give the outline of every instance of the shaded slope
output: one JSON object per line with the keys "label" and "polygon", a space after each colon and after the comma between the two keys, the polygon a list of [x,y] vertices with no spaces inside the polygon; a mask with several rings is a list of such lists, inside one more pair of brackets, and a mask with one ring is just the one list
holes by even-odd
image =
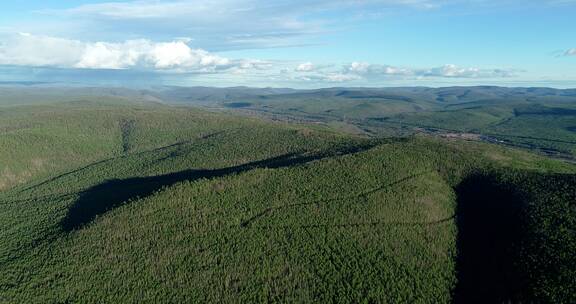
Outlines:
{"label": "shaded slope", "polygon": [[458,232],[457,285],[454,291],[454,303],[573,303],[576,299],[576,285],[574,279],[576,271],[576,223],[576,174],[546,174],[527,171],[506,170],[469,176],[456,188],[458,196],[457,217]]}
{"label": "shaded slope", "polygon": [[458,282],[454,294],[454,303],[504,303],[512,300],[516,300],[522,289],[522,281],[514,266],[518,254],[521,236],[521,217],[522,200],[515,188],[508,188],[498,183],[493,177],[484,175],[474,175],[465,179],[456,189],[458,197],[457,213],[458,239],[457,278]]}
{"label": "shaded slope", "polygon": [[232,167],[210,170],[189,170],[157,176],[149,177],[110,180],[82,192],[79,198],[70,208],[66,216],[60,224],[65,231],[71,231],[79,228],[88,223],[96,217],[121,205],[126,202],[136,199],[143,198],[163,188],[179,182],[222,177],[227,175],[240,173],[257,168],[277,168],[294,166],[329,157],[359,152],[373,147],[376,143],[370,145],[349,147],[344,150],[338,150],[317,154],[303,155],[289,154]]}

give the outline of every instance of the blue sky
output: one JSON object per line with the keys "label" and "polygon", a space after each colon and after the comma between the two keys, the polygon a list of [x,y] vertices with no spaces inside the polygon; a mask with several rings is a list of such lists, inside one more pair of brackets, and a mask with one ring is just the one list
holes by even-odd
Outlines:
{"label": "blue sky", "polygon": [[336,86],[417,86],[481,85],[576,87],[576,0],[294,0],[96,1],[58,1],[3,1],[0,5],[0,81],[49,81],[115,85],[147,85],[152,84],[234,86],[238,85],[306,88]]}

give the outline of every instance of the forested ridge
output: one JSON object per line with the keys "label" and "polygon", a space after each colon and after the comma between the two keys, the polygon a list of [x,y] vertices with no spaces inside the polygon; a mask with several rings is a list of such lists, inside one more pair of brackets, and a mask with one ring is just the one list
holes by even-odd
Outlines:
{"label": "forested ridge", "polygon": [[380,138],[345,135],[325,125],[280,123],[191,108],[150,104],[71,102],[0,107],[0,300],[7,303],[230,302],[455,303],[574,303],[576,292],[576,212],[576,166],[518,150],[485,143],[420,136]]}

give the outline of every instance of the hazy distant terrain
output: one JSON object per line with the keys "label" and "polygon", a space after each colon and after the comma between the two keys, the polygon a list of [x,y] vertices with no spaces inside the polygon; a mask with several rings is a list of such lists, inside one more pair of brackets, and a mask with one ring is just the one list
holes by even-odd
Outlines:
{"label": "hazy distant terrain", "polygon": [[376,135],[402,135],[425,131],[436,133],[470,133],[488,136],[494,141],[555,154],[576,154],[576,90],[561,90],[542,88],[459,87],[435,89],[427,88],[400,88],[378,89],[339,88],[297,92],[277,93],[264,90],[261,94],[250,96],[255,91],[238,88],[219,90],[212,95],[207,92],[197,95],[191,93],[186,101],[182,96],[187,96],[179,89],[178,99],[169,93],[162,95],[165,100],[181,103],[196,103],[213,106],[221,106],[232,109],[284,119],[329,123],[350,130]]}
{"label": "hazy distant terrain", "polygon": [[137,100],[145,102],[198,106],[293,122],[318,123],[346,132],[374,136],[402,136],[418,133],[428,133],[472,138],[529,149],[566,158],[573,158],[576,152],[576,89],[564,90],[545,88],[461,87],[433,88],[414,87],[410,88],[337,88],[314,90],[277,89],[272,88],[264,89],[240,87],[226,88],[192,87],[159,87],[153,90],[147,89],[73,88],[65,89],[33,86],[24,91],[19,88],[0,88],[2,95],[0,103],[15,102],[19,104],[52,101],[91,99],[104,96],[121,100]]}
{"label": "hazy distant terrain", "polygon": [[576,152],[576,89],[564,90],[545,88],[461,87],[433,88],[338,88],[311,90],[277,89],[273,88],[263,89],[241,87],[227,88],[192,87],[161,87],[148,89],[96,88],[73,88],[63,89],[56,87],[32,85],[23,90],[19,87],[0,87],[0,103],[16,102],[20,104],[53,101],[70,101],[106,97],[121,100],[137,100],[141,102],[199,106],[294,122],[321,123],[345,132],[375,136],[402,136],[418,133],[448,134],[470,138],[475,136],[483,140],[530,149],[557,156],[573,158]]}

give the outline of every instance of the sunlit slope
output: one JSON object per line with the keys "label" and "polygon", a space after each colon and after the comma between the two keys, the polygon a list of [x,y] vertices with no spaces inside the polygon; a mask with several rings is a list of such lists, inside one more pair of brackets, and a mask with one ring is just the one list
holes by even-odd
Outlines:
{"label": "sunlit slope", "polygon": [[[147,300],[156,302],[160,299],[214,301],[318,300],[340,299],[353,302],[365,298],[381,299],[386,295],[390,300],[435,298],[439,301],[447,301],[454,281],[453,268],[455,227],[451,220],[454,201],[449,187],[431,165],[412,166],[406,156],[381,154],[381,147],[367,152],[333,157],[304,164],[273,169],[258,168],[242,173],[181,182],[106,213],[78,229],[68,233],[56,231],[16,262],[7,262],[5,280],[22,279],[20,288],[9,290],[19,297],[43,301],[73,299],[91,301]],[[29,274],[21,277],[23,261],[30,263]],[[25,287],[30,281],[41,284],[32,289]],[[385,162],[388,157],[400,158],[392,164]],[[50,267],[42,267],[48,258]]]}
{"label": "sunlit slope", "polygon": [[[56,175],[99,161],[118,157],[131,153],[145,152],[175,144],[186,144],[201,138],[219,135],[218,141],[229,141],[234,136],[234,130],[251,129],[255,136],[266,127],[267,123],[193,109],[153,105],[141,105],[130,103],[119,104],[113,100],[97,102],[82,101],[40,106],[12,106],[0,107],[0,191],[30,181]],[[252,139],[251,148],[256,153],[267,155],[268,142],[260,143]],[[269,136],[269,140],[286,141],[287,150],[290,144],[290,137],[280,136]],[[212,157],[197,157],[207,161]],[[201,153],[215,153],[209,149]],[[225,158],[235,158],[226,154]]]}

